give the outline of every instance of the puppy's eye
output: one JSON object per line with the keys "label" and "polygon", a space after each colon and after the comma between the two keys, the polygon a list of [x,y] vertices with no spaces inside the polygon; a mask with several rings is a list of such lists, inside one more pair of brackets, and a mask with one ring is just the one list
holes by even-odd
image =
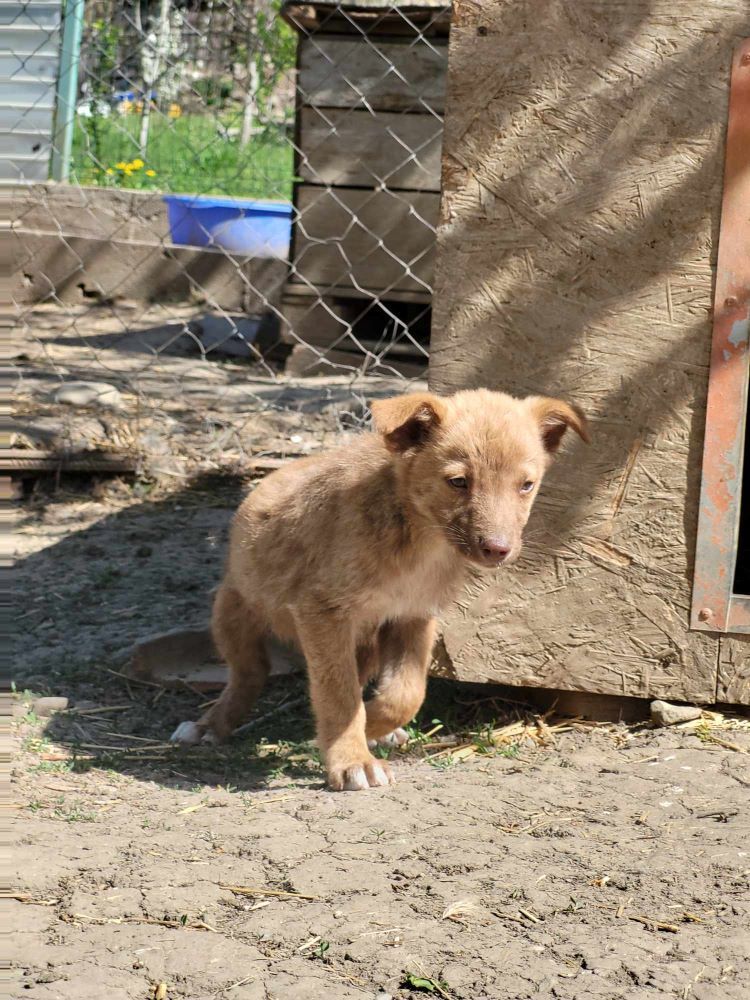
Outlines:
{"label": "puppy's eye", "polygon": [[520,492],[525,494],[529,493],[533,490],[535,483],[530,480],[526,480],[520,488]]}
{"label": "puppy's eye", "polygon": [[461,476],[451,477],[447,479],[448,484],[452,487],[456,489],[466,489],[468,485],[468,482],[466,478]]}

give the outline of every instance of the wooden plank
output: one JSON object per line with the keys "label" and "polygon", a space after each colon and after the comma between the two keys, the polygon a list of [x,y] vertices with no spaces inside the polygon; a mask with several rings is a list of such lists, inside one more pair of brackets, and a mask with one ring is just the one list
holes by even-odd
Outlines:
{"label": "wooden plank", "polygon": [[409,290],[430,292],[432,279],[435,233],[439,208],[438,194],[340,189],[332,191],[301,184],[296,191],[295,203],[300,217],[295,231],[293,268],[298,281],[308,282],[317,288],[352,285],[371,290]]}
{"label": "wooden plank", "polygon": [[[543,33],[535,0],[500,0],[482,5],[456,0],[450,43],[450,113],[445,120],[442,218],[434,307],[430,385],[445,392],[483,385],[520,394],[539,392],[573,399],[591,415],[593,445],[572,443],[550,471],[531,519],[526,554],[515,568],[478,578],[443,622],[446,651],[459,679],[710,702],[717,696],[717,636],[688,630],[711,330],[713,267],[721,201],[731,53],[747,29],[747,0],[696,5],[685,0],[632,0],[626,5],[587,0],[546,5]],[[732,698],[750,699],[737,657],[748,645],[734,644],[736,669],[721,683]]]}
{"label": "wooden plank", "polygon": [[[354,311],[346,306],[341,306],[328,297],[322,299],[317,296],[293,296],[283,295],[281,309],[283,317],[279,334],[284,343],[296,345],[301,342],[319,347],[329,347],[346,337],[349,326],[355,319]],[[362,308],[362,300],[353,300],[353,305]]]}
{"label": "wooden plank", "polygon": [[197,295],[228,311],[241,309],[251,314],[260,314],[276,307],[286,275],[287,263],[278,259],[233,256],[220,249],[177,246],[167,243],[143,243],[13,229],[10,236],[14,264],[12,291],[15,302],[45,301],[54,291],[55,301],[78,304],[86,294],[101,299],[126,298],[138,301],[193,300]]}
{"label": "wooden plank", "polygon": [[442,121],[433,115],[380,112],[374,115],[369,112],[302,107],[299,120],[299,146],[301,150],[297,174],[313,184],[374,187],[382,183],[390,189],[407,189],[439,192]]}
{"label": "wooden plank", "polygon": [[370,108],[376,111],[444,112],[447,64],[447,47],[439,38],[426,42],[410,43],[386,42],[361,36],[353,38],[317,35],[300,40],[298,56],[298,88],[301,102],[308,105],[344,108]]}
{"label": "wooden plank", "polygon": [[53,472],[118,473],[134,473],[137,467],[137,457],[118,453],[92,452],[63,453],[40,449],[22,449],[8,448],[0,450],[0,471],[7,474],[23,475],[49,471]]}
{"label": "wooden plank", "polygon": [[21,185],[11,188],[9,195],[10,214],[15,228],[99,239],[159,243],[170,240],[170,230],[163,196],[152,192],[49,184]]}
{"label": "wooden plank", "polygon": [[412,4],[400,4],[397,10],[391,0],[382,0],[365,4],[332,2],[311,4],[285,3],[280,13],[288,23],[303,35],[323,30],[328,34],[342,34],[351,36],[360,32],[373,36],[380,35],[402,35],[414,37],[417,32],[424,36],[447,35],[450,27],[451,4],[442,0],[433,0]]}
{"label": "wooden plank", "polygon": [[427,367],[427,358],[420,360],[417,356],[397,355],[391,356],[390,351],[383,357],[374,354],[369,348],[365,351],[347,351],[334,348],[318,349],[299,343],[292,351],[285,365],[286,374],[298,377],[310,377],[324,375],[359,373],[363,375],[392,377],[398,375],[408,378],[424,378]]}
{"label": "wooden plank", "polygon": [[[325,288],[325,296],[333,298],[363,300],[371,300],[376,297],[381,298],[375,293],[345,285],[334,285]],[[430,305],[432,296],[430,291],[415,291],[390,289],[385,300],[400,303],[404,302],[425,305]],[[299,281],[295,281],[292,273],[291,280],[284,285],[284,296],[288,298],[292,296],[303,298],[316,298],[320,295],[317,289]]]}

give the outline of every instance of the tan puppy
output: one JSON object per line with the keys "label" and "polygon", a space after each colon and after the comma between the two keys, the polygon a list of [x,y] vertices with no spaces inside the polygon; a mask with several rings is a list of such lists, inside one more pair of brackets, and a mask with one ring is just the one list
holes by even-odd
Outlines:
{"label": "tan puppy", "polygon": [[[213,629],[216,645],[230,667],[230,679],[218,702],[196,723],[181,723],[171,739],[191,743],[224,739],[247,718],[269,674],[263,639],[269,634],[297,643],[306,657],[320,749],[324,753],[328,784],[333,789],[364,789],[393,781],[388,764],[369,753],[374,741],[402,742],[400,728],[414,716],[423,701],[435,630],[434,616],[458,595],[470,566],[493,568],[516,558],[522,546],[522,533],[543,476],[568,426],[588,441],[587,422],[579,409],[562,401],[539,397],[520,398],[478,389],[443,398],[424,392],[373,403],[374,433],[365,434],[339,450],[293,462],[266,478],[241,505],[232,525],[226,573],[213,605]],[[363,701],[363,686],[374,680],[374,696]]]}

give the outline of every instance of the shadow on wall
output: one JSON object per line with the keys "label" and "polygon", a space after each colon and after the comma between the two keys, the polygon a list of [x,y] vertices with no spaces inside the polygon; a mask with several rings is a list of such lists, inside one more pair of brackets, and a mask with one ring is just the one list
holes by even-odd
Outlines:
{"label": "shadow on wall", "polygon": [[[565,540],[592,497],[618,481],[631,458],[658,442],[680,454],[681,483],[673,467],[663,488],[684,494],[684,530],[692,545],[697,514],[707,361],[710,347],[710,265],[714,262],[721,189],[727,73],[735,41],[749,30],[740,5],[673,11],[661,3],[643,1],[620,5],[549,3],[503,3],[494,18],[478,7],[457,3],[453,49],[445,140],[443,226],[441,230],[430,381],[440,391],[488,384],[519,394],[539,391],[576,398],[594,417],[594,447],[576,455],[575,490],[564,510],[539,507],[554,520],[553,533]],[[481,53],[494,45],[500,58],[491,74]],[[562,487],[568,474],[562,465],[551,477],[550,492]],[[545,59],[539,59],[540,25],[544,26]],[[492,37],[471,43],[472,31]]]}
{"label": "shadow on wall", "polygon": [[[219,747],[183,748],[164,744],[181,720],[196,718],[215,694],[191,689],[165,691],[157,685],[124,677],[120,672],[135,640],[174,628],[195,628],[207,621],[212,594],[223,568],[229,519],[245,491],[239,480],[203,475],[166,497],[123,506],[124,492],[109,503],[70,491],[75,482],[70,479],[41,506],[32,499],[20,516],[37,535],[67,533],[71,522],[80,528],[54,544],[18,559],[16,572],[20,611],[15,678],[17,688],[67,697],[77,712],[57,714],[47,721],[43,733],[71,756],[63,764],[74,771],[103,768],[172,787],[191,788],[197,784],[230,786],[249,792],[276,781],[321,787],[323,777],[316,751],[310,745],[314,730],[303,674],[272,677],[251,718],[252,730]],[[450,730],[455,719],[480,727],[507,715],[513,720],[519,703],[507,701],[507,693],[435,678],[420,717],[428,722],[438,716]],[[57,747],[47,762],[44,744],[29,748],[42,755],[37,766],[53,770],[61,766]]]}

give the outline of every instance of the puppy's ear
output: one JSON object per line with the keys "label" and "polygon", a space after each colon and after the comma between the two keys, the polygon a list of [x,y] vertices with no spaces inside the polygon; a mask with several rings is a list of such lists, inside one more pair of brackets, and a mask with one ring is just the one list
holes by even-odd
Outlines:
{"label": "puppy's ear", "polygon": [[445,419],[447,412],[445,401],[430,393],[415,393],[372,402],[371,407],[375,429],[383,435],[387,448],[394,453],[400,453],[420,446],[426,441],[433,429]]}
{"label": "puppy's ear", "polygon": [[566,430],[570,427],[581,437],[584,442],[589,443],[590,437],[587,420],[582,410],[576,405],[561,400],[545,397],[527,397],[526,402],[539,425],[545,449],[548,453],[553,454],[559,449]]}

